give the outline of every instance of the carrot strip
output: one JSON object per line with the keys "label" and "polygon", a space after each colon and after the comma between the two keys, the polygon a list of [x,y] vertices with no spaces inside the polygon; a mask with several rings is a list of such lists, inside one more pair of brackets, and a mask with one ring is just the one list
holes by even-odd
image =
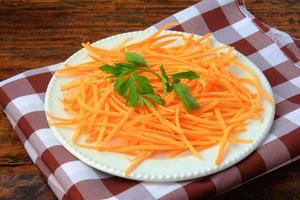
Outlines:
{"label": "carrot strip", "polygon": [[125,175],[129,175],[138,165],[150,156],[153,152],[151,151],[149,152],[142,152],[142,154],[137,156],[136,158],[131,164],[125,171]]}
{"label": "carrot strip", "polygon": [[96,105],[89,123],[88,126],[87,132],[88,131],[91,129],[95,122],[97,115],[99,111],[97,110],[100,110],[104,102],[108,96],[113,90],[113,85],[109,86],[111,87],[108,87],[104,94],[103,94],[97,103],[97,105]]}
{"label": "carrot strip", "polygon": [[[106,131],[106,126],[102,126],[100,129],[100,131],[96,141],[96,145],[100,145],[102,143],[104,136],[104,135]],[[104,116],[103,123],[105,123],[105,125],[108,121],[108,116]],[[105,104],[105,111],[109,111],[109,105],[107,104]]]}
{"label": "carrot strip", "polygon": [[224,134],[220,143],[219,148],[219,149],[216,160],[215,159],[215,164],[217,165],[221,165],[220,164],[224,156],[225,150],[224,151],[225,147],[226,143],[227,143],[228,137],[230,133],[231,128],[233,127],[231,125],[230,127],[226,127],[226,131],[225,129]]}
{"label": "carrot strip", "polygon": [[107,137],[104,140],[104,142],[106,142],[110,140],[114,135],[116,132],[120,130],[123,125],[128,119],[130,115],[133,111],[133,109],[130,109],[128,113],[126,113],[122,119],[120,121],[114,128],[111,132],[109,132]]}

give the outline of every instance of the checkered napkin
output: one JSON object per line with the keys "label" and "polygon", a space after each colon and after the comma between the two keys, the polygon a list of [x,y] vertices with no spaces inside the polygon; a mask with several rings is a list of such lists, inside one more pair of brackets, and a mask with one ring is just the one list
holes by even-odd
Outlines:
{"label": "checkered napkin", "polygon": [[120,200],[165,199],[179,200],[208,198],[227,191],[248,181],[294,161],[300,158],[300,68],[300,55],[299,50],[289,35],[267,26],[251,15],[240,2],[232,0],[204,0],[199,3],[173,15],[148,29],[156,29],[171,21],[177,21],[181,24],[172,29],[203,35],[211,31],[214,37],[221,42],[233,46],[257,65],[263,72],[272,86],[276,101],[276,116],[271,130],[267,138],[255,152],[238,164],[223,171],[201,180],[195,180],[183,182],[165,183],[153,183],[133,181],[112,176],[96,170],[86,165],[74,157],[59,143],[50,130],[45,117],[44,108],[44,97],[47,86],[55,69],[60,68],[60,64],[29,71],[23,73],[3,81],[0,84],[0,103],[4,109],[11,123],[29,155],[39,169],[58,199],[85,199],[89,200],[100,199]]}

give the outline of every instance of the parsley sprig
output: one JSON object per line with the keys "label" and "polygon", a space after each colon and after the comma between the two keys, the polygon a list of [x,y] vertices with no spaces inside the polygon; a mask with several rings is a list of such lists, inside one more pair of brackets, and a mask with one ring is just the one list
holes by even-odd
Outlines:
{"label": "parsley sprig", "polygon": [[148,65],[142,56],[134,52],[125,52],[124,55],[126,58],[127,62],[121,63],[116,63],[113,65],[104,65],[100,67],[100,70],[112,75],[108,77],[116,77],[114,87],[118,94],[126,99],[126,103],[134,107],[138,106],[138,105],[142,106],[146,105],[154,107],[153,102],[163,105],[164,101],[159,95],[155,93],[151,84],[149,80],[146,76],[139,75],[140,72],[147,72],[156,73],[149,68]]}
{"label": "parsley sprig", "polygon": [[126,104],[134,107],[147,105],[153,107],[155,103],[162,105],[164,104],[164,100],[155,92],[149,80],[146,76],[140,75],[141,72],[146,72],[151,73],[158,77],[161,81],[163,90],[165,94],[174,90],[177,95],[182,102],[185,108],[189,111],[191,111],[199,108],[199,105],[195,97],[192,96],[188,89],[187,85],[181,84],[180,81],[182,79],[188,79],[190,80],[199,78],[199,76],[196,72],[192,71],[187,71],[168,75],[162,65],[160,65],[160,69],[161,75],[152,70],[148,65],[144,58],[140,54],[133,52],[125,52],[124,55],[126,59],[126,62],[120,63],[115,63],[114,65],[110,65],[106,64],[100,67],[99,69],[109,74],[110,74],[109,78],[115,78],[114,88],[119,94],[121,96],[126,99]]}
{"label": "parsley sprig", "polygon": [[195,72],[190,70],[190,71],[181,72],[177,73],[171,75],[171,76],[173,80],[171,83],[170,79],[162,65],[160,65],[160,69],[162,76],[162,86],[165,93],[170,92],[174,90],[177,95],[182,102],[184,106],[189,112],[196,109],[200,108],[199,104],[194,96],[192,96],[188,89],[187,85],[181,84],[180,81],[182,79],[190,79],[188,80],[197,79],[201,77]]}

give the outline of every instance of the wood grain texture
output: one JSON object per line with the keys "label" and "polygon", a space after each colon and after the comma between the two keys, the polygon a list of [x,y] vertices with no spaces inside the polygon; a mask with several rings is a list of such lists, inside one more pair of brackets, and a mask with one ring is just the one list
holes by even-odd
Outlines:
{"label": "wood grain texture", "polygon": [[0,108],[0,145],[1,149],[0,154],[0,166],[12,166],[16,165],[31,164],[31,161],[19,140],[16,135],[12,129],[10,124],[3,111],[1,107]]}
{"label": "wood grain texture", "polygon": [[40,200],[52,200],[56,198],[45,182],[39,175],[39,173],[35,166],[30,164],[31,165],[11,166],[0,166],[0,199],[22,199],[35,200],[33,199]]}
{"label": "wood grain texture", "polygon": [[[98,1],[88,0],[84,1],[78,0],[68,0],[64,1],[52,0],[1,0],[0,5],[0,81],[26,70],[61,62],[80,48],[80,42],[92,42],[105,37],[119,33],[143,29],[174,13],[198,2],[198,0],[125,0],[106,0]],[[50,189],[40,176],[39,172],[30,160],[16,136],[4,114],[0,108],[0,199],[56,199]],[[300,161],[299,161],[227,193],[217,199],[255,199],[259,200],[266,199],[300,199]],[[249,11],[267,24],[287,32],[296,38],[300,38],[300,0],[246,0],[246,6]]]}

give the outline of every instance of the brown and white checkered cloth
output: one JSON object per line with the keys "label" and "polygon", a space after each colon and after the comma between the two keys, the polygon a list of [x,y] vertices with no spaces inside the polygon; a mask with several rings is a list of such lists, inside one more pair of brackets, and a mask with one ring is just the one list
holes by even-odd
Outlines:
{"label": "brown and white checkered cloth", "polygon": [[150,28],[155,29],[170,21],[177,21],[181,24],[172,29],[203,35],[210,31],[218,41],[233,46],[257,65],[263,72],[271,84],[276,100],[276,116],[271,130],[267,138],[256,151],[244,160],[230,168],[201,180],[195,180],[183,182],[165,183],[152,183],[127,180],[109,175],[96,170],[84,164],[68,152],[57,140],[52,133],[46,121],[44,110],[44,96],[49,81],[55,69],[59,68],[60,64],[29,71],[0,82],[0,102],[20,139],[32,160],[38,167],[58,199],[83,199],[92,200],[104,199],[115,200],[170,199],[174,200],[197,199],[203,199],[214,196],[229,190],[248,181],[296,160],[300,158],[300,55],[299,50],[289,35],[267,26],[251,15],[240,2],[232,0],[204,0],[199,3],[171,16]]}

